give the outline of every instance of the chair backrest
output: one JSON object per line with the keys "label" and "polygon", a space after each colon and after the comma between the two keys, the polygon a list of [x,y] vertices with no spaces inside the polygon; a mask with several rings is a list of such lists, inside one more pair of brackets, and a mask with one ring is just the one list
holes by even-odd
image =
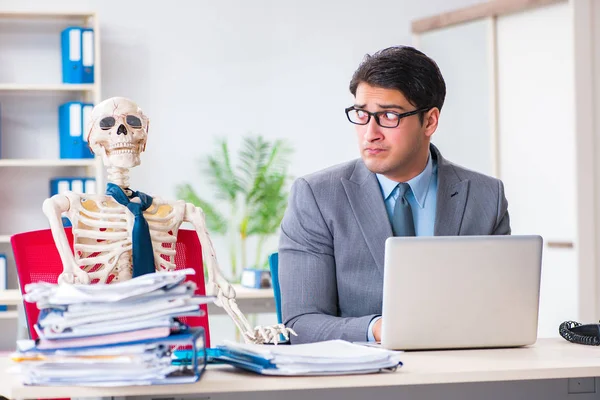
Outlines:
{"label": "chair backrest", "polygon": [[[21,293],[25,293],[25,286],[30,283],[39,282],[57,283],[58,277],[63,271],[62,263],[50,229],[15,234],[10,238],[17,270]],[[205,295],[205,285],[201,246],[196,231],[185,229],[180,229],[177,236],[175,261],[176,269],[192,268],[196,271],[195,275],[188,276],[188,280],[195,282],[197,286],[196,295]],[[210,341],[208,317],[208,310],[206,304],[200,307],[204,312],[203,316],[195,317],[186,317],[180,318],[182,322],[192,327],[204,327],[206,334],[206,346],[210,347]],[[37,321],[39,314],[36,304],[24,302],[24,307],[31,339],[38,339],[34,326]],[[66,235],[73,252],[73,238],[71,228],[65,228]]]}
{"label": "chair backrest", "polygon": [[282,324],[281,302],[280,287],[279,283],[278,270],[278,253],[276,252],[271,254],[268,258],[269,265],[271,274],[272,285],[274,293],[274,297],[278,322],[278,323]]}

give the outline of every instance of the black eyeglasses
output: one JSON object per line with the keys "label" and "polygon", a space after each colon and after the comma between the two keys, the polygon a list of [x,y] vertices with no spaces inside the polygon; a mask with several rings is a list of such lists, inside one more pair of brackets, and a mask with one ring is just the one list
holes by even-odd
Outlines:
{"label": "black eyeglasses", "polygon": [[370,121],[372,115],[379,126],[387,128],[396,128],[399,124],[401,119],[416,114],[427,111],[433,107],[426,107],[404,113],[399,113],[392,111],[381,111],[372,113],[362,109],[358,109],[352,106],[345,109],[345,112],[349,121],[354,124],[361,125],[367,125]]}

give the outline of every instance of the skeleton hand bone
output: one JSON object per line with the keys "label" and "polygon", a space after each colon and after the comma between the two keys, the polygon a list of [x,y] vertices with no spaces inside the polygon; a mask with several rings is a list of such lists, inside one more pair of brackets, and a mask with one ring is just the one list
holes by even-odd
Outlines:
{"label": "skeleton hand bone", "polygon": [[216,305],[222,307],[231,316],[238,328],[242,333],[246,343],[262,344],[269,343],[278,344],[280,340],[278,335],[282,334],[287,341],[290,334],[297,336],[296,332],[282,324],[267,326],[258,326],[252,329],[243,314],[238,307],[235,298],[235,290],[228,282],[221,277],[225,284],[225,290],[220,286],[220,282],[214,281],[212,285],[213,292],[217,298]]}

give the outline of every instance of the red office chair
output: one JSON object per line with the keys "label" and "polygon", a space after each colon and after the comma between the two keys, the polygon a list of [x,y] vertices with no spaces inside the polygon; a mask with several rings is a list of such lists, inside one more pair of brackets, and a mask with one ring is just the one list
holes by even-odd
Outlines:
{"label": "red office chair", "polygon": [[[24,289],[26,284],[43,281],[50,283],[57,283],[58,276],[64,269],[50,229],[15,234],[10,238],[20,284],[21,292],[25,293]],[[196,271],[195,275],[188,276],[187,280],[195,282],[197,286],[196,295],[205,295],[205,287],[201,246],[195,230],[180,229],[177,236],[175,263],[177,269],[192,268]],[[184,317],[180,318],[182,322],[192,327],[204,327],[206,336],[206,347],[210,346],[209,326],[207,305],[201,305],[204,315],[199,317]],[[24,307],[31,339],[38,339],[34,326],[38,319],[39,311],[35,303],[24,302]],[[73,238],[71,228],[64,228],[72,251],[73,251]]]}

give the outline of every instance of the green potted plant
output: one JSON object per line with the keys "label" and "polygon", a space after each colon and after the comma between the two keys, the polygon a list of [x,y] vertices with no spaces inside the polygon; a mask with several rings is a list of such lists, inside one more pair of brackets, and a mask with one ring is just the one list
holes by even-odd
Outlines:
{"label": "green potted plant", "polygon": [[[177,186],[177,197],[203,209],[206,217],[207,228],[212,233],[228,236],[232,280],[239,281],[240,277],[238,267],[263,270],[268,268],[267,254],[264,247],[268,239],[276,234],[286,209],[288,193],[287,185],[291,177],[288,172],[291,148],[284,140],[269,141],[260,136],[251,135],[243,137],[236,166],[234,165],[227,141],[223,139],[217,139],[216,150],[203,161],[202,171],[214,189],[214,204],[198,195],[189,182]],[[255,258],[251,264],[248,260],[248,240],[251,236],[256,238]]]}

